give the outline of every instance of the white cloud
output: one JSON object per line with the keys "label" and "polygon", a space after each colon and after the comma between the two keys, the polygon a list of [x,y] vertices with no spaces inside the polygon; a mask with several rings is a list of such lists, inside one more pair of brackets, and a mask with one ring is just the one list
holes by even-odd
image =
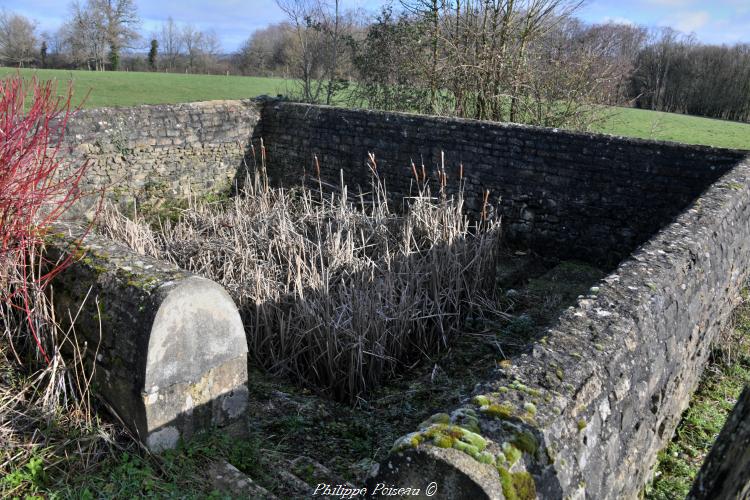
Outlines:
{"label": "white cloud", "polygon": [[629,19],[624,17],[618,16],[606,16],[602,19],[602,23],[609,23],[625,25],[634,26],[636,23]]}
{"label": "white cloud", "polygon": [[685,33],[690,33],[700,29],[707,25],[711,21],[711,17],[709,13],[705,11],[696,11],[692,12],[684,12],[670,16],[661,23],[664,26],[670,26]]}

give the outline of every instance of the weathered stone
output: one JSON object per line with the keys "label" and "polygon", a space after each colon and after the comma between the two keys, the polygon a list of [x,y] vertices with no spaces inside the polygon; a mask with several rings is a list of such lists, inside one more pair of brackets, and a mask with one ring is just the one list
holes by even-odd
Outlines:
{"label": "weathered stone", "polygon": [[[99,236],[87,235],[79,247],[72,243],[82,235],[80,227],[59,225],[51,243],[58,248],[73,248],[77,256],[71,265],[56,278],[54,285],[56,307],[60,318],[75,318],[76,332],[86,340],[88,358],[95,361],[94,381],[97,389],[127,426],[154,451],[174,447],[180,438],[189,438],[195,431],[228,424],[241,417],[247,405],[247,343],[242,323],[234,302],[222,287],[210,280],[190,274],[170,264],[135,254],[130,250]],[[78,308],[87,296],[81,311],[77,314]]]}
{"label": "weathered stone", "polygon": [[[713,340],[724,326],[748,278],[750,264],[750,163],[741,163],[714,184],[687,210],[623,263],[597,287],[596,295],[580,299],[577,307],[567,310],[547,333],[545,343],[533,346],[532,355],[522,354],[501,365],[493,376],[477,387],[475,397],[457,411],[476,413],[475,431],[485,439],[488,451],[510,442],[523,452],[519,458],[520,469],[532,475],[539,498],[635,498],[647,481],[658,452],[667,443],[698,382]],[[466,459],[477,459],[474,451],[457,461],[455,452],[435,458],[426,450],[445,445],[441,440],[427,439],[422,429],[405,441],[425,453],[409,467],[403,467],[402,449],[398,445],[390,457],[381,463],[373,481],[387,480],[397,484],[419,477],[441,479],[466,476]],[[493,490],[504,481],[497,473]],[[461,425],[453,413],[449,425]],[[492,498],[491,490],[484,486],[484,496]]]}
{"label": "weathered stone", "polygon": [[169,105],[146,105],[129,108],[107,108],[82,110],[69,120],[59,158],[77,163],[88,160],[89,166],[80,186],[91,196],[85,196],[72,213],[77,216],[95,206],[102,188],[108,199],[122,203],[150,201],[156,199],[175,198],[189,190],[194,195],[223,192],[231,189],[231,182],[244,167],[244,157],[259,117],[259,104],[251,100],[237,101],[215,101]]}
{"label": "weathered stone", "polygon": [[221,460],[211,464],[208,469],[208,476],[214,488],[231,496],[231,498],[242,498],[262,500],[274,500],[278,498],[250,478],[228,462]]}

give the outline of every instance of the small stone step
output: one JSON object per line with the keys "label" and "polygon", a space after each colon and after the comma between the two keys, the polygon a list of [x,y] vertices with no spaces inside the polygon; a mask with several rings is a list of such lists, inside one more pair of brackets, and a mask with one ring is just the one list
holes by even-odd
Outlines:
{"label": "small stone step", "polygon": [[354,486],[344,480],[339,476],[331,471],[326,467],[313,459],[306,456],[301,456],[289,461],[290,469],[297,477],[301,478],[308,484],[314,488],[321,484],[329,485],[332,487],[339,485],[350,488],[354,488]]}
{"label": "small stone step", "polygon": [[287,499],[295,499],[310,498],[315,488],[291,472],[282,468],[280,467],[275,473],[277,476],[279,484],[278,487],[278,494]]}
{"label": "small stone step", "polygon": [[278,497],[274,495],[261,486],[256,483],[250,478],[228,462],[221,460],[210,464],[208,472],[209,478],[214,488],[235,498],[249,498],[261,500],[278,500]]}

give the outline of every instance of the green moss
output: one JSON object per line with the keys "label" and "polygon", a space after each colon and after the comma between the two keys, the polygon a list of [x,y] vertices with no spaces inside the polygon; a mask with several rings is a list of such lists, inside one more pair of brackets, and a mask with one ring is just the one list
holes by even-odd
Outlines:
{"label": "green moss", "polygon": [[492,404],[486,407],[482,407],[481,411],[487,415],[490,416],[502,419],[508,419],[512,417],[514,412],[513,406],[507,403],[503,403],[501,404]]}
{"label": "green moss", "polygon": [[[481,452],[486,448],[487,442],[483,437],[478,434],[457,425],[438,423],[434,423],[419,431],[408,434],[398,439],[392,447],[391,452],[398,452],[417,447],[428,440],[440,448],[453,448],[463,452],[475,458],[479,457]],[[445,420],[441,415],[437,420]]]}
{"label": "green moss", "polygon": [[506,500],[532,500],[537,498],[535,484],[532,476],[528,472],[524,471],[511,473],[508,469],[500,464],[497,468],[500,478],[501,487]]}
{"label": "green moss", "polygon": [[579,431],[581,431],[585,429],[587,425],[586,421],[583,419],[579,419],[577,423],[577,427]]}
{"label": "green moss", "polygon": [[515,380],[510,386],[511,388],[529,395],[535,397],[541,397],[541,391],[529,387]]}
{"label": "green moss", "polygon": [[536,494],[535,483],[532,476],[526,471],[521,471],[512,473],[512,482],[515,492],[516,497],[520,500],[532,500],[537,498]]}
{"label": "green moss", "polygon": [[502,466],[498,466],[497,469],[500,476],[500,481],[504,496],[506,500],[518,500],[518,497],[516,496],[512,475],[506,468]]}
{"label": "green moss", "polygon": [[449,448],[453,447],[454,441],[451,437],[443,435],[439,435],[433,438],[433,442],[437,447],[444,448]]}
{"label": "green moss", "polygon": [[492,403],[490,401],[486,396],[482,395],[476,395],[472,400],[472,402],[478,406],[488,406]]}
{"label": "green moss", "polygon": [[426,420],[419,424],[419,428],[424,429],[431,426],[433,424],[439,423],[442,424],[450,424],[450,416],[445,413],[439,413],[434,415],[433,415]]}
{"label": "green moss", "polygon": [[564,373],[562,369],[558,368],[555,372],[555,373],[557,377],[560,381],[564,380]]}
{"label": "green moss", "polygon": [[478,459],[480,451],[477,447],[467,443],[460,441],[455,441],[451,447],[455,449],[465,453],[471,456],[476,459]]}
{"label": "green moss", "polygon": [[518,432],[514,438],[513,443],[517,448],[531,455],[535,454],[539,447],[539,444],[537,440],[529,431]]}
{"label": "green moss", "polygon": [[536,415],[537,411],[537,409],[535,405],[531,403],[527,402],[528,403],[524,403],[524,408],[527,413],[531,415]]}
{"label": "green moss", "polygon": [[496,462],[495,456],[491,453],[486,451],[482,451],[477,459],[480,463],[491,464],[489,465],[494,465]]}
{"label": "green moss", "polygon": [[507,442],[503,442],[502,449],[504,454],[510,466],[514,465],[514,464],[520,460],[522,456],[522,452],[514,445]]}

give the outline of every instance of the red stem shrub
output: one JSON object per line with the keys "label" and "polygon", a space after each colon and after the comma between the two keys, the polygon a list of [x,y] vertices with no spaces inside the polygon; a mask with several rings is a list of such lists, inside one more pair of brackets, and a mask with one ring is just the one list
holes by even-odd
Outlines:
{"label": "red stem shrub", "polygon": [[33,319],[35,296],[45,290],[51,279],[69,264],[70,258],[54,262],[46,262],[40,250],[49,227],[63,215],[81,196],[79,185],[87,167],[86,163],[67,165],[58,158],[68,118],[79,108],[71,109],[72,85],[68,86],[67,94],[62,97],[56,95],[57,83],[52,81],[40,82],[35,78],[25,81],[19,74],[0,80],[0,257],[2,264],[0,268],[0,299],[21,312],[39,353],[49,363],[49,357],[43,346],[36,323]]}

